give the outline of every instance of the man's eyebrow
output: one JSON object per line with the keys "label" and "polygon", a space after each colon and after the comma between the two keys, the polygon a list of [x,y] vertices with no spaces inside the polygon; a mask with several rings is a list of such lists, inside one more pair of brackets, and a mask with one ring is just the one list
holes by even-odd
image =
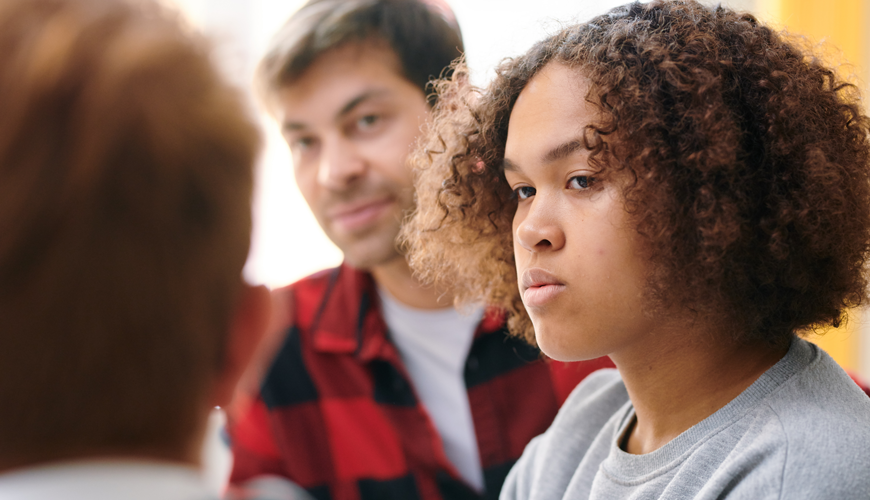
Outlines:
{"label": "man's eyebrow", "polygon": [[305,124],[297,122],[283,122],[281,128],[284,133],[295,131],[303,130],[306,128]]}
{"label": "man's eyebrow", "polygon": [[384,89],[373,89],[365,92],[352,99],[339,110],[334,119],[338,119],[346,115],[359,105],[367,100],[390,93]]}
{"label": "man's eyebrow", "polygon": [[[374,89],[362,93],[347,102],[336,114],[334,119],[337,120],[345,116],[354,110],[357,106],[370,99],[375,98],[388,93],[387,89]],[[285,132],[303,130],[307,127],[305,123],[299,122],[288,122],[290,121],[282,123],[282,130]]]}

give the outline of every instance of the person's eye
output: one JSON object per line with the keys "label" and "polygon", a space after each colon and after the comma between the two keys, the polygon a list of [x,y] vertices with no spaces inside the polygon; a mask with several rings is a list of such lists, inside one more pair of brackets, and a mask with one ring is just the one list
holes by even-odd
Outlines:
{"label": "person's eye", "polygon": [[591,176],[575,176],[570,178],[568,182],[568,189],[573,189],[580,190],[588,188],[594,184],[595,178]]}
{"label": "person's eye", "polygon": [[528,186],[521,186],[513,189],[514,196],[519,200],[524,200],[534,196],[536,192],[535,188]]}
{"label": "person's eye", "polygon": [[371,128],[377,124],[380,119],[379,115],[375,115],[366,115],[358,119],[356,123],[358,130],[367,130]]}
{"label": "person's eye", "polygon": [[302,136],[290,140],[289,143],[291,150],[302,152],[307,150],[312,147],[315,141],[313,137]]}

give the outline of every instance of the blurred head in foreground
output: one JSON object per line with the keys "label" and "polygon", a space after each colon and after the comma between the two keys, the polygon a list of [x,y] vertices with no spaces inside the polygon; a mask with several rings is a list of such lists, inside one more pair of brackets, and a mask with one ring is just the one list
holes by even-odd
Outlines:
{"label": "blurred head in foreground", "polygon": [[104,0],[6,0],[0,3],[0,320],[0,405],[0,470],[49,461],[83,457],[136,456],[196,463],[209,409],[226,402],[268,315],[268,291],[244,284],[241,274],[249,246],[252,166],[259,139],[237,92],[224,83],[210,62],[207,47],[160,8],[147,2]]}
{"label": "blurred head in foreground", "polygon": [[751,16],[687,1],[631,3],[539,42],[523,56],[505,61],[486,90],[469,89],[460,77],[443,83],[429,143],[416,155],[418,211],[404,230],[413,266],[431,280],[446,280],[468,298],[484,297],[509,309],[513,329],[558,359],[582,359],[608,354],[675,314],[689,322],[701,322],[739,342],[784,346],[797,331],[840,324],[846,309],[863,303],[866,293],[865,264],[870,243],[870,186],[868,124],[855,89],[796,42],[762,25]]}

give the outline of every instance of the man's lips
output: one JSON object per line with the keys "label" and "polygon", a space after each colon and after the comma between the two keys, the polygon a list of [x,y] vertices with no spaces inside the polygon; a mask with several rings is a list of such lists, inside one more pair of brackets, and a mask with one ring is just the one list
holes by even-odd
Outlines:
{"label": "man's lips", "polygon": [[524,305],[527,307],[535,307],[542,306],[551,300],[566,288],[565,284],[555,276],[548,272],[538,268],[534,268],[525,271],[522,275],[520,286]]}
{"label": "man's lips", "polygon": [[327,213],[328,218],[342,229],[346,231],[352,231],[366,226],[381,216],[393,203],[393,199],[389,197],[374,199],[342,204],[334,208]]}

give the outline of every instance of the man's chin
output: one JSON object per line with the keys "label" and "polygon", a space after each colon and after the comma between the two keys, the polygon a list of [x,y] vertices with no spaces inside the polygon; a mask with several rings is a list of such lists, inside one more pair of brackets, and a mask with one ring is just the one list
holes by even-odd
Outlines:
{"label": "man's chin", "polygon": [[371,228],[367,231],[354,234],[340,232],[334,227],[331,231],[327,231],[327,235],[342,252],[346,263],[358,269],[370,271],[374,268],[387,264],[398,258],[404,258],[397,249],[396,241],[399,230],[398,224],[390,224]]}
{"label": "man's chin", "polygon": [[398,259],[404,259],[404,256],[400,254],[394,245],[387,246],[385,245],[381,248],[355,248],[351,246],[347,248],[343,248],[339,245],[343,252],[345,263],[355,268],[367,271],[389,264]]}

